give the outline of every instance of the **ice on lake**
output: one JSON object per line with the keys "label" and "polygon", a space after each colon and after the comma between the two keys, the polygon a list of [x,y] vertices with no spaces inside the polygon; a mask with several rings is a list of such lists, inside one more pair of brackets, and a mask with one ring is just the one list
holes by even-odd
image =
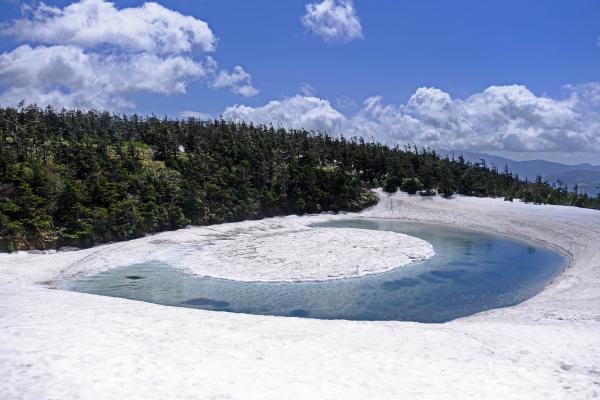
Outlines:
{"label": "ice on lake", "polygon": [[497,234],[446,225],[378,219],[348,219],[327,222],[318,225],[330,229],[349,228],[399,232],[425,240],[433,245],[436,255],[424,261],[417,261],[391,271],[361,277],[312,282],[279,283],[275,282],[244,282],[191,275],[162,261],[153,261],[119,267],[97,274],[69,281],[65,287],[70,290],[145,301],[164,305],[253,314],[331,319],[368,320],[395,320],[425,322],[443,322],[491,309],[509,306],[519,303],[538,293],[567,266],[567,259],[560,254],[531,242]]}

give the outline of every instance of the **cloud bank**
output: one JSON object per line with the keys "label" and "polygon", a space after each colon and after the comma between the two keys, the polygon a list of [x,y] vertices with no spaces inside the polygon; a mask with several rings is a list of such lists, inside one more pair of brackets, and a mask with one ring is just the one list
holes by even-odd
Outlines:
{"label": "cloud bank", "polygon": [[322,38],[327,42],[334,43],[345,43],[363,37],[362,27],[354,7],[352,0],[324,0],[319,3],[310,3],[306,5],[304,14],[301,19],[303,26]]}
{"label": "cloud bank", "polygon": [[377,96],[366,99],[360,110],[354,115],[346,116],[335,109],[327,100],[299,95],[280,101],[272,101],[262,107],[233,106],[226,109],[222,114],[225,119],[251,121],[257,123],[279,125],[290,128],[299,128],[336,134],[340,132],[347,136],[358,136],[387,143],[404,145],[409,143],[436,148],[445,148],[523,152],[565,152],[578,151],[591,152],[600,151],[600,83],[566,87],[568,94],[564,100],[536,95],[523,85],[492,86],[465,99],[454,99],[448,93],[436,88],[419,88],[404,105],[385,104],[382,98]]}
{"label": "cloud bank", "polygon": [[[0,105],[14,105],[22,101],[58,107],[120,110],[133,107],[130,96],[141,91],[169,95],[185,93],[189,83],[194,80],[204,80],[213,88],[228,88],[234,93],[249,96],[259,93],[252,85],[250,76],[241,66],[236,66],[232,73],[219,69],[215,60],[206,54],[214,50],[217,40],[207,23],[191,16],[186,16],[156,3],[146,3],[139,7],[118,9],[111,3],[104,0],[82,0],[62,8],[51,7],[41,3],[28,17],[3,25],[1,33],[27,43],[0,55],[0,84],[7,88],[0,95]],[[198,59],[197,54],[204,55],[203,59]]]}

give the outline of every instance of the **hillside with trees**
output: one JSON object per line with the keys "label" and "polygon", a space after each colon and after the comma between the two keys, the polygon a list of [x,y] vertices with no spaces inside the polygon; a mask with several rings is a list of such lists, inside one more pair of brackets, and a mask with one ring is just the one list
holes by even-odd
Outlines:
{"label": "hillside with trees", "polygon": [[278,215],[360,210],[377,202],[370,188],[381,187],[390,192],[400,189],[409,193],[426,196],[438,193],[447,197],[455,195],[503,197],[507,200],[520,199],[529,202],[600,208],[600,196],[593,198],[544,182],[539,178],[533,182],[523,181],[509,171],[440,156],[435,151],[410,147],[392,147],[359,139],[334,138],[325,134],[222,121],[179,120],[165,118],[117,115],[92,111],[58,111],[33,107],[0,108],[0,250],[7,251],[26,249],[48,249],[69,246],[85,247],[100,243],[131,239],[150,233],[181,228],[190,225],[201,225],[261,218]]}

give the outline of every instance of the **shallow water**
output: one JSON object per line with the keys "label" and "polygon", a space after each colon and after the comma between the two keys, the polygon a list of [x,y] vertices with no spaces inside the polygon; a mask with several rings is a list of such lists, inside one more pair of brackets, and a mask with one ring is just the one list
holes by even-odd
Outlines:
{"label": "shallow water", "polygon": [[65,283],[65,289],[83,292],[145,301],[165,305],[254,314],[305,317],[326,319],[377,320],[395,320],[425,322],[443,322],[482,311],[517,304],[537,294],[567,266],[567,259],[560,254],[531,242],[493,233],[444,225],[393,220],[363,219],[348,219],[319,224],[330,228],[344,227],[396,231],[424,239],[433,245],[436,255],[426,261],[416,262],[389,272],[364,277],[318,282],[276,283],[251,283],[194,276],[163,263],[147,263],[124,266],[102,273]]}

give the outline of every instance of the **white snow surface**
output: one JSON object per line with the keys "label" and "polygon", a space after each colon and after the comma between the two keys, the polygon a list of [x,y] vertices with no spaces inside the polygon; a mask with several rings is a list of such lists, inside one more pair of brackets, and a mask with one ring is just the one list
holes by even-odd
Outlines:
{"label": "white snow surface", "polygon": [[[0,399],[400,399],[592,399],[600,397],[600,212],[569,207],[532,205],[495,199],[425,197],[380,193],[380,204],[358,215],[289,217],[168,232],[132,241],[101,246],[86,250],[43,254],[20,253],[0,256]],[[164,306],[47,288],[49,282],[146,259],[179,260],[178,266],[200,274],[208,273],[195,265],[195,252],[202,253],[202,261],[215,254],[229,254],[235,262],[244,264],[241,272],[227,265],[227,256],[215,257],[215,265],[220,265],[217,276],[246,280],[287,280],[326,279],[336,276],[354,276],[391,268],[383,256],[366,269],[354,268],[362,262],[348,259],[363,256],[362,248],[386,254],[388,247],[379,241],[401,242],[404,257],[427,257],[431,248],[417,239],[368,231],[368,236],[349,228],[346,239],[333,238],[323,229],[309,227],[313,222],[350,217],[399,218],[453,224],[506,233],[535,240],[570,256],[570,267],[542,293],[517,306],[494,310],[439,325],[402,322],[331,321],[236,314]],[[307,268],[301,263],[328,249],[333,252],[319,267]],[[261,275],[259,258],[266,256],[274,263]],[[327,270],[340,263],[352,268]],[[203,253],[206,246],[218,247],[217,251]],[[283,254],[282,270],[274,268]]]}
{"label": "white snow surface", "polygon": [[163,262],[192,274],[245,281],[310,281],[352,277],[388,271],[412,262],[429,258],[434,254],[433,247],[426,241],[400,233],[346,228],[337,229],[313,227],[309,225],[341,217],[325,214],[306,217],[292,216],[184,229],[162,233],[130,241],[100,246],[84,250],[64,252],[0,254],[0,263],[7,264],[0,271],[5,280],[20,282],[41,282],[51,284],[55,281],[94,273],[121,266],[150,261]]}

